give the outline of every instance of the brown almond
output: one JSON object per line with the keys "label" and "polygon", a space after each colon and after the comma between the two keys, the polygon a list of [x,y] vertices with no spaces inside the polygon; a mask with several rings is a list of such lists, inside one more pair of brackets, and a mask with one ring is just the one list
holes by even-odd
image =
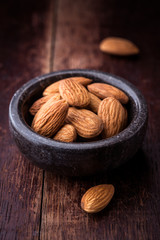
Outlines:
{"label": "brown almond", "polygon": [[45,96],[50,95],[55,93],[59,93],[59,85],[60,81],[56,81],[58,82],[53,82],[55,83],[51,84],[46,88],[45,89],[43,92],[43,96]]}
{"label": "brown almond", "polygon": [[48,137],[50,137],[54,135],[60,128],[63,124],[67,114],[68,110],[68,103],[64,100],[60,100],[56,101],[55,102],[54,97],[52,97],[44,104],[36,114],[34,117],[32,124],[32,126],[33,130],[41,135]]}
{"label": "brown almond", "polygon": [[103,136],[106,138],[112,137],[120,132],[126,127],[127,121],[127,112],[126,110],[121,104],[118,100],[112,97],[108,97],[102,101],[101,102],[99,106],[98,115],[102,120],[103,122]]}
{"label": "brown almond", "polygon": [[85,87],[82,85],[69,79],[65,79],[67,80],[62,81],[59,86],[59,90],[60,94],[64,100],[65,99],[71,106],[83,107],[85,107],[90,103],[90,99],[89,94]]}
{"label": "brown almond", "polygon": [[108,205],[112,198],[114,194],[115,190],[113,185],[109,184],[101,184],[103,185],[98,185],[91,188],[84,194],[81,200],[81,206],[83,210],[89,213],[96,213],[102,210]]}
{"label": "brown almond", "polygon": [[44,97],[40,98],[33,103],[29,110],[30,113],[34,116],[43,105],[52,97],[53,97],[52,99],[56,100],[54,101],[60,100],[61,97],[59,93],[55,93],[54,95],[48,95]]}
{"label": "brown almond", "polygon": [[84,109],[77,109],[73,107],[70,107],[68,111],[68,116],[67,114],[66,122],[70,123],[75,127],[77,132],[79,135],[80,136],[86,138],[93,138],[97,136],[102,132],[103,128],[103,124],[101,119],[94,113],[88,110]]}
{"label": "brown almond", "polygon": [[89,92],[90,100],[90,104],[89,102],[88,108],[92,110],[93,112],[97,114],[99,106],[99,105],[101,101],[97,96]]}
{"label": "brown almond", "polygon": [[86,86],[92,82],[92,80],[88,78],[82,77],[72,77],[70,78],[62,79],[62,80],[55,82],[47,87],[44,91],[43,94],[43,96],[49,95],[54,93],[58,93],[59,91],[59,85],[61,82],[62,81],[67,80],[65,79],[69,79],[81,84],[84,86]]}
{"label": "brown almond", "polygon": [[129,100],[128,96],[121,90],[115,87],[108,84],[102,83],[94,83],[87,86],[87,87],[89,91],[98,97],[102,99],[109,97],[113,97],[120,101],[122,104],[126,104]]}
{"label": "brown almond", "polygon": [[53,138],[55,140],[63,142],[73,142],[75,141],[77,137],[77,133],[75,127],[73,125],[69,124],[65,124],[56,134]]}
{"label": "brown almond", "polygon": [[132,42],[128,40],[123,38],[113,37],[107,37],[109,38],[105,38],[100,44],[100,50],[107,53],[115,55],[125,56],[138,54],[139,52],[139,48]]}
{"label": "brown almond", "polygon": [[93,80],[88,78],[82,77],[70,77],[72,78],[67,78],[69,79],[83,85],[84,86],[88,86],[86,85],[91,84],[92,81]]}

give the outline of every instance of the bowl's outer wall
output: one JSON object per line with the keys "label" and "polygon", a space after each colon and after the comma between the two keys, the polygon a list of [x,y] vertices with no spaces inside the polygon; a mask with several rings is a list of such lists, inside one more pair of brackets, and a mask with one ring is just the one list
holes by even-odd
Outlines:
{"label": "bowl's outer wall", "polygon": [[48,170],[54,171],[57,173],[70,176],[82,176],[100,173],[112,168],[118,167],[124,163],[136,153],[141,144],[143,140],[146,127],[146,125],[133,137],[126,141],[120,142],[111,146],[92,149],[88,150],[84,149],[74,150],[56,148],[46,145],[46,146],[39,144],[36,145],[33,141],[25,138],[16,131],[10,122],[10,128],[16,144],[21,152],[30,160],[35,164],[41,168]]}
{"label": "bowl's outer wall", "polygon": [[[141,145],[145,135],[147,124],[147,107],[144,99],[140,92],[136,88],[126,81],[120,78],[107,74],[90,70],[71,70],[69,71],[64,71],[52,73],[32,80],[23,86],[14,95],[10,104],[9,121],[10,130],[12,134],[16,144],[21,152],[32,162],[43,169],[50,170],[59,174],[71,176],[81,176],[95,174],[117,167],[124,163],[135,154]],[[24,103],[30,96],[34,96],[35,92],[42,92],[43,89],[51,83],[64,78],[70,77],[72,76],[83,76],[92,78],[99,82],[105,82],[111,84],[120,88],[127,93],[134,106],[132,115],[135,116],[134,120],[136,124],[132,128],[128,127],[128,134],[126,129],[116,136],[107,140],[102,140],[97,142],[87,143],[74,143],[72,144],[62,143],[42,137],[32,131],[24,122],[22,111]],[[139,118],[139,122],[138,123],[135,117]],[[40,141],[44,139],[46,141]]]}

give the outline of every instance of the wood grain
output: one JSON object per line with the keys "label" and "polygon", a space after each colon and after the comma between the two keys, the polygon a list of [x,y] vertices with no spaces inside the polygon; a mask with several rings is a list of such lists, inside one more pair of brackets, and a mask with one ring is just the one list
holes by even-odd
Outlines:
{"label": "wood grain", "polygon": [[[147,135],[142,148],[130,162],[118,169],[111,172],[106,175],[81,179],[73,179],[55,176],[49,172],[45,172],[42,212],[41,239],[49,239],[51,235],[55,239],[80,239],[118,240],[122,239],[129,240],[139,239],[142,240],[151,239],[158,240],[160,233],[160,221],[159,214],[160,208],[158,203],[160,199],[159,190],[160,183],[159,176],[159,147],[160,139],[158,133],[159,128],[158,121],[160,117],[159,100],[158,93],[160,89],[160,84],[158,80],[160,76],[158,69],[159,59],[156,48],[160,39],[160,33],[153,38],[152,32],[158,28],[158,12],[155,5],[153,9],[148,2],[145,5],[138,1],[127,2],[111,1],[94,1],[88,0],[82,3],[82,1],[58,0],[57,22],[53,63],[53,70],[57,70],[71,68],[85,68],[96,69],[109,72],[123,77],[135,84],[142,92],[146,98],[149,106],[149,115],[150,115]],[[84,192],[90,187],[105,183],[112,183],[115,187],[115,195],[113,199],[106,209],[98,214],[90,215],[83,212],[80,208],[80,200]],[[116,36],[128,38],[134,42],[140,47],[141,53],[139,57],[129,57],[125,58],[110,56],[99,51],[99,44],[101,40],[108,36]],[[152,27],[153,25],[148,21],[153,21],[154,29]]]}
{"label": "wood grain", "polygon": [[11,137],[8,128],[8,110],[9,102],[14,92],[23,84],[32,78],[36,76],[49,71],[50,64],[51,32],[50,7],[50,3],[48,0],[43,2],[26,0],[22,2],[20,1],[7,1],[0,4],[0,17],[1,21],[0,30],[0,110],[0,118],[0,240],[29,239],[39,239],[40,224],[43,176],[43,171],[34,166],[20,154]]}
{"label": "wood grain", "polygon": [[[156,3],[146,2],[136,0],[132,1],[104,0],[95,1],[49,0],[24,0],[22,4],[21,0],[8,0],[0,3],[0,83],[0,110],[1,114],[0,121],[0,239],[4,240],[23,239],[40,239],[44,240],[51,239],[102,240],[106,239],[113,240],[159,240],[160,232],[160,156],[159,152],[160,140],[159,132],[160,128],[160,100],[159,96],[160,86],[159,80],[160,76],[159,70],[160,60],[159,56],[160,48],[159,44],[160,40],[159,25],[160,17],[160,11]],[[13,94],[23,83],[36,76],[54,70],[59,70],[68,68],[87,68],[101,70],[122,76],[137,86],[142,92],[147,100],[149,112],[149,120],[147,134],[143,145],[132,160],[118,169],[103,175],[83,178],[66,178],[62,176],[56,176],[48,172],[44,172],[31,164],[21,155],[15,146],[8,129],[8,105]],[[108,183],[115,185],[115,194],[113,199],[104,211],[93,215],[85,213],[80,207],[80,200],[86,190],[94,185]],[[139,56],[126,58],[111,56],[99,51],[99,42],[107,36],[125,37],[137,44],[141,51]]]}

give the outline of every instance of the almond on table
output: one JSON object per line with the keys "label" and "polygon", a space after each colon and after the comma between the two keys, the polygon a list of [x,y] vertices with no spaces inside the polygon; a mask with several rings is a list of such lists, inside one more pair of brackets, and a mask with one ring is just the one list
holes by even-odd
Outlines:
{"label": "almond on table", "polygon": [[100,104],[98,112],[98,116],[102,119],[103,123],[103,135],[106,139],[107,138],[111,137],[117,134],[125,128],[127,123],[127,112],[126,110],[121,104],[118,100],[112,97],[107,97],[109,98],[104,99]]}
{"label": "almond on table", "polygon": [[56,82],[55,82],[47,87],[43,92],[43,96],[49,95],[54,93],[58,93],[59,91],[59,84],[63,81],[67,79],[69,79],[76,82],[81,84],[85,86],[86,86],[92,82],[92,80],[88,78],[82,77],[71,77],[69,78],[63,79]]}
{"label": "almond on table", "polygon": [[83,196],[81,200],[81,206],[83,210],[89,213],[96,213],[102,210],[108,205],[112,198],[114,194],[115,190],[113,185],[109,184],[101,184],[103,185],[98,185],[90,188]]}
{"label": "almond on table", "polygon": [[50,137],[54,135],[60,128],[63,124],[65,120],[68,110],[69,106],[67,102],[64,100],[60,100],[56,101],[55,102],[54,97],[52,97],[44,104],[36,114],[34,117],[32,124],[32,126],[33,130],[41,135],[48,137]]}
{"label": "almond on table", "polygon": [[102,83],[94,83],[87,86],[87,87],[89,91],[98,97],[102,99],[109,97],[113,97],[120,101],[122,104],[126,104],[129,100],[128,96],[121,90],[115,87],[108,84]]}
{"label": "almond on table", "polygon": [[109,37],[102,40],[102,42],[100,44],[100,50],[107,53],[115,55],[124,56],[134,55],[139,53],[139,50],[137,46],[132,42],[126,39],[117,37]]}

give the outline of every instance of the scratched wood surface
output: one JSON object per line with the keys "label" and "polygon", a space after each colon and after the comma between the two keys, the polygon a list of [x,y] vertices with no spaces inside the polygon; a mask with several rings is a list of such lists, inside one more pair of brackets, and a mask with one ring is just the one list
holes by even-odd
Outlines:
{"label": "scratched wood surface", "polygon": [[[160,74],[159,69],[160,61],[159,52],[160,32],[159,34],[160,11],[156,3],[137,1],[100,0],[96,1],[88,0],[84,1],[60,0],[22,1],[14,1],[8,0],[0,4],[1,29],[0,34],[0,110],[1,114],[0,121],[0,239],[10,240],[15,239],[70,239],[79,239],[140,240],[159,240],[160,232],[160,156],[159,152],[160,146],[160,100],[159,96],[160,86]],[[14,92],[24,83],[33,77],[47,72],[70,68],[85,68],[101,70],[121,76],[125,78],[139,88],[147,100],[149,113],[149,120],[147,134],[143,145],[132,160],[122,167],[104,175],[81,178],[67,178],[53,175],[34,166],[21,156],[9,134],[8,125],[8,104]],[[113,200],[105,210],[97,214],[89,215],[80,209],[80,200],[83,194],[89,187],[104,183],[113,183],[116,190]],[[100,52],[98,48],[99,43],[103,38],[114,35],[128,38],[137,44],[141,50],[140,57],[117,58]]]}

